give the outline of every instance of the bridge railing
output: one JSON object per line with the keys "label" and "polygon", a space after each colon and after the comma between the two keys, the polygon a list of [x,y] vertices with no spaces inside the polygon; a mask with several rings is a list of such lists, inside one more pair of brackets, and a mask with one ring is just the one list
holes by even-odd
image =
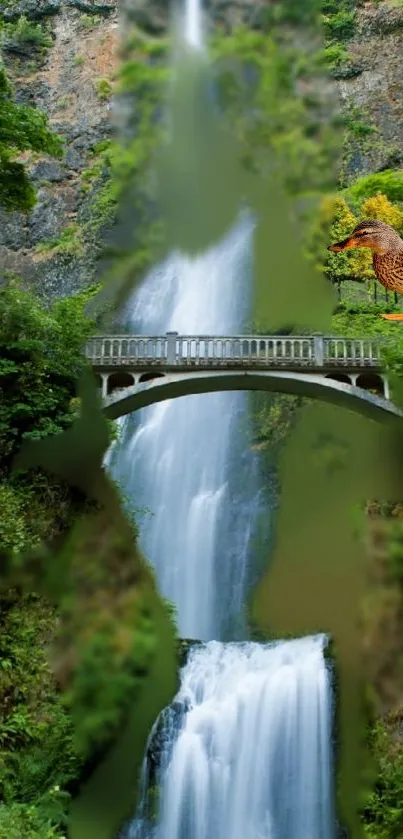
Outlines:
{"label": "bridge railing", "polygon": [[168,333],[164,336],[126,336],[113,335],[93,337],[86,345],[86,356],[93,366],[104,367],[133,365],[150,366],[220,366],[245,365],[313,367],[334,366],[380,367],[382,343],[376,339],[347,339],[335,337],[307,336],[181,336],[176,333]]}

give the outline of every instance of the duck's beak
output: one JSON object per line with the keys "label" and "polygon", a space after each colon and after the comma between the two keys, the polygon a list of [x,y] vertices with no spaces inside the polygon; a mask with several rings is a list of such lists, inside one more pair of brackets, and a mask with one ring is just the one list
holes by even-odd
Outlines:
{"label": "duck's beak", "polygon": [[334,252],[338,252],[347,249],[355,247],[355,241],[353,237],[350,236],[345,239],[341,241],[328,246],[327,250]]}

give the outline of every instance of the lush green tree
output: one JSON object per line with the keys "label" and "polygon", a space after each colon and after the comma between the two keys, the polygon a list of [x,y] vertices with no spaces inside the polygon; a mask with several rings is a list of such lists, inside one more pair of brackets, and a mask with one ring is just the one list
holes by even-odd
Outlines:
{"label": "lush green tree", "polygon": [[75,396],[77,378],[86,363],[82,350],[83,345],[93,329],[93,323],[85,314],[86,303],[94,293],[93,288],[71,298],[58,300],[47,310],[41,301],[25,290],[15,281],[9,281],[0,291],[0,475],[7,475],[12,461],[24,437],[42,437],[63,430],[69,426],[72,420],[71,401]]}
{"label": "lush green tree", "polygon": [[25,211],[31,209],[35,202],[35,191],[27,175],[24,165],[17,158],[20,153],[28,151],[59,157],[63,151],[60,139],[49,129],[46,116],[36,109],[25,105],[19,105],[14,102],[12,88],[4,70],[0,64],[0,205],[9,210],[20,210]]}

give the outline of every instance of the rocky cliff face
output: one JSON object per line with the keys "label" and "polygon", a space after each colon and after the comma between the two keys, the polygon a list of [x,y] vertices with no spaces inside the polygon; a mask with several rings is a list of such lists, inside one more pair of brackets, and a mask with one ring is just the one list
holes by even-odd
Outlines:
{"label": "rocky cliff face", "polygon": [[[8,25],[3,42],[4,61],[15,86],[17,101],[36,105],[47,113],[54,128],[66,141],[64,159],[59,162],[36,158],[28,160],[31,176],[39,189],[37,205],[29,215],[0,213],[0,263],[5,270],[20,274],[28,284],[45,296],[71,294],[94,280],[94,250],[83,237],[83,229],[91,213],[91,193],[87,188],[86,173],[102,142],[112,136],[116,122],[112,95],[114,73],[118,64],[119,24],[116,0],[106,0],[102,4],[75,0],[20,0],[0,0],[0,14]],[[403,156],[403,10],[383,0],[380,4],[368,1],[358,8],[352,39],[345,46],[349,55],[334,72],[345,111],[357,114],[369,124],[367,142],[352,143],[351,170],[355,173],[401,165]],[[267,0],[205,0],[208,23],[227,31],[241,23],[258,28],[267,20]],[[156,37],[165,34],[169,21],[168,0],[123,0],[122,11],[143,33]],[[40,27],[48,39],[47,47],[37,43],[39,37],[22,37],[17,22],[22,14],[30,26]]]}
{"label": "rocky cliff face", "polygon": [[369,137],[366,150],[356,152],[355,167],[359,172],[378,171],[387,168],[401,167],[403,157],[403,7],[396,7],[394,2],[364,2],[358,9],[353,39],[347,44],[350,61],[344,78],[343,69],[339,72],[338,86],[342,103],[345,108],[361,111],[369,124],[377,130]]}
{"label": "rocky cliff face", "polygon": [[92,260],[80,243],[80,225],[84,215],[87,201],[81,178],[98,143],[109,137],[114,129],[109,84],[117,63],[118,27],[116,2],[99,6],[78,2],[74,4],[27,0],[16,6],[3,5],[3,19],[13,19],[17,13],[22,14],[34,25],[42,25],[51,35],[52,45],[39,55],[35,43],[15,44],[5,41],[4,61],[14,85],[18,102],[37,106],[49,115],[51,126],[65,139],[65,154],[61,161],[33,158],[29,162],[31,176],[38,189],[38,199],[35,209],[28,215],[2,213],[0,219],[0,263],[4,269],[21,274],[27,282],[46,294],[69,295],[93,280]]}

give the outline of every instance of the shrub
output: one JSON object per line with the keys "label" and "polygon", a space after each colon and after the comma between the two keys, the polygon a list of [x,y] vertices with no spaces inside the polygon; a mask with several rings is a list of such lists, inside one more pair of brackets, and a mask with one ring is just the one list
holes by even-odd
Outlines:
{"label": "shrub", "polygon": [[111,82],[107,79],[97,79],[94,84],[98,98],[102,101],[106,101],[112,96],[113,88]]}
{"label": "shrub", "polygon": [[53,42],[50,34],[39,24],[32,23],[25,16],[21,16],[16,23],[6,24],[4,28],[5,35],[11,42],[24,45],[41,48],[47,48],[51,46]]}
{"label": "shrub", "polygon": [[399,170],[386,170],[382,172],[366,175],[360,178],[348,188],[348,193],[353,201],[358,202],[382,192],[390,201],[396,202],[403,202],[403,171]]}
{"label": "shrub", "polygon": [[83,252],[84,248],[81,231],[78,224],[71,224],[63,230],[58,238],[40,243],[37,249],[37,253],[48,253],[50,252],[67,255],[80,254]]}

